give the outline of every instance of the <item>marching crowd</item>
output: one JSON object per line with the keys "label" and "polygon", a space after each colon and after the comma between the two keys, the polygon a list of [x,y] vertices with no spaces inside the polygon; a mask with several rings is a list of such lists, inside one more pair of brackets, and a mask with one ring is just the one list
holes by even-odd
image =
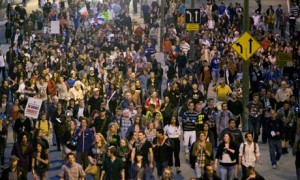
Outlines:
{"label": "marching crowd", "polygon": [[[51,154],[48,147],[54,146],[61,152],[62,165],[59,175],[59,179],[85,179],[87,173],[97,180],[138,179],[174,179],[173,166],[176,173],[181,173],[180,154],[184,153],[187,161],[194,170],[196,179],[264,179],[255,169],[256,162],[261,164],[259,143],[268,143],[272,168],[276,169],[282,154],[288,154],[291,146],[296,157],[297,178],[300,179],[299,106],[299,64],[300,52],[299,47],[300,25],[298,4],[292,3],[290,15],[279,5],[275,8],[271,5],[265,11],[261,7],[261,0],[256,0],[258,8],[251,17],[249,31],[262,46],[251,59],[249,72],[250,76],[250,101],[246,104],[241,103],[243,74],[242,67],[242,60],[230,46],[240,37],[243,26],[243,8],[240,3],[217,2],[209,0],[200,7],[200,31],[195,33],[195,39],[190,39],[184,23],[185,5],[180,1],[166,1],[163,15],[158,0],[150,2],[133,0],[91,1],[49,1],[39,0],[40,9],[28,15],[24,6],[26,1],[21,5],[8,4],[6,11],[5,35],[7,43],[11,44],[7,52],[0,51],[0,70],[2,77],[0,119],[0,160],[2,172],[1,179],[27,179],[28,172],[32,172],[34,179],[47,179],[47,172],[50,168]],[[29,96],[43,100],[38,120],[25,116],[26,106]],[[164,31],[162,35],[164,59],[158,60],[155,55],[159,40],[159,22],[160,18],[165,18]],[[14,142],[10,157],[11,165],[4,169],[4,154],[8,133],[12,133]],[[60,34],[52,34],[49,30],[51,21],[59,21]],[[143,23],[135,21],[129,14],[139,12],[143,18]],[[276,54],[283,54],[291,59],[284,64]],[[208,97],[209,87],[215,91],[216,99]],[[249,131],[243,136],[240,128],[248,125]],[[195,44],[195,53],[191,59],[190,46]],[[248,124],[243,124],[243,113],[248,115]],[[156,168],[157,177],[152,173]],[[182,140],[184,150],[180,150]]]}

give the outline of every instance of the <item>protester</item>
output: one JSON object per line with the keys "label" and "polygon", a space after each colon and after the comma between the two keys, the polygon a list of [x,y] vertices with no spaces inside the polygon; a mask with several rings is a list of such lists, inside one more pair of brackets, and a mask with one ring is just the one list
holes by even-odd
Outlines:
{"label": "protester", "polygon": [[200,178],[198,179],[203,180],[221,180],[221,179],[215,172],[212,165],[210,164],[206,164],[204,168],[205,170],[203,176]]}
{"label": "protester", "polygon": [[13,147],[10,155],[18,157],[18,163],[24,170],[25,176],[27,176],[27,173],[32,170],[30,169],[32,168],[31,164],[33,148],[28,138],[29,138],[28,134],[25,132],[19,135],[18,141],[13,144]]}
{"label": "protester", "polygon": [[288,154],[288,148],[290,139],[291,141],[293,131],[292,130],[293,127],[296,119],[296,115],[295,112],[290,106],[288,101],[284,101],[283,103],[283,107],[279,108],[277,112],[277,118],[281,120],[283,125],[282,133],[281,138],[282,136],[282,154]]}
{"label": "protester", "polygon": [[70,153],[67,154],[68,164],[62,166],[61,171],[59,175],[59,176],[61,180],[66,179],[76,179],[81,180],[85,179],[85,173],[81,165],[77,163],[76,164],[75,158],[75,154],[74,154],[70,152]]}
{"label": "protester", "polygon": [[196,178],[198,178],[203,177],[205,164],[209,164],[211,161],[212,149],[212,145],[211,143],[206,141],[206,136],[204,132],[202,130],[199,134],[198,140],[192,145],[192,156],[191,154],[193,160],[190,160],[191,166],[194,166],[195,174],[196,174]]}
{"label": "protester", "polygon": [[2,171],[1,176],[1,180],[9,180],[15,178],[17,178],[23,180],[27,180],[27,174],[18,163],[19,159],[17,156],[13,155],[10,158],[10,166]]}
{"label": "protester", "polygon": [[233,143],[231,135],[229,133],[225,133],[227,134],[224,134],[223,142],[218,146],[217,152],[214,163],[215,169],[218,169],[221,179],[227,179],[229,180],[234,178],[235,174],[235,168],[237,161],[237,148],[235,144]]}
{"label": "protester", "polygon": [[254,168],[257,162],[260,164],[262,164],[262,162],[260,158],[260,153],[259,146],[257,143],[253,142],[253,135],[250,133],[246,133],[245,136],[245,142],[240,144],[239,151],[239,170],[243,169],[242,170],[242,175],[243,179],[247,177],[247,169],[248,167],[252,167]]}
{"label": "protester", "polygon": [[254,142],[258,142],[259,133],[260,123],[260,117],[263,111],[262,106],[262,105],[259,101],[259,95],[257,94],[253,94],[253,100],[247,104],[245,112],[248,114],[249,114],[249,121],[248,119],[249,125],[249,131],[253,133],[254,135]]}
{"label": "protester", "polygon": [[107,157],[104,162],[104,166],[101,175],[100,180],[107,179],[125,179],[125,171],[124,166],[122,161],[118,156],[118,152],[116,147],[112,146],[108,148],[107,153]]}
{"label": "protester", "polygon": [[178,120],[175,115],[172,115],[171,117],[171,121],[164,127],[164,131],[167,137],[168,137],[171,144],[171,152],[169,155],[169,157],[168,166],[171,167],[173,166],[173,156],[175,160],[175,162],[176,172],[179,173],[181,172],[180,167],[180,156],[179,158],[180,150],[180,140],[182,135],[181,134],[181,127],[179,124]]}
{"label": "protester", "polygon": [[170,152],[171,148],[171,143],[168,137],[167,137],[162,129],[157,129],[156,133],[156,137],[153,140],[152,145],[154,158],[158,177],[161,177],[163,172],[164,168],[168,167],[169,156],[168,153]]}
{"label": "protester", "polygon": [[283,128],[282,121],[275,116],[277,115],[275,110],[271,110],[271,118],[267,125],[268,133],[268,138],[270,157],[273,169],[276,169],[279,164],[279,161],[282,154],[282,149],[281,142],[282,132]]}
{"label": "protester", "polygon": [[45,151],[44,146],[42,142],[38,142],[36,145],[36,150],[33,154],[32,161],[32,172],[33,176],[35,176],[42,180],[46,180],[47,176],[47,171],[49,166],[48,166],[50,162],[49,159],[48,153]]}
{"label": "protester", "polygon": [[98,166],[97,167],[97,171],[95,175],[94,174],[94,179],[99,179],[101,175],[101,170],[102,172],[104,162],[106,155],[107,147],[107,143],[105,139],[100,133],[96,133],[95,136],[94,142],[91,147],[88,156],[89,164]]}

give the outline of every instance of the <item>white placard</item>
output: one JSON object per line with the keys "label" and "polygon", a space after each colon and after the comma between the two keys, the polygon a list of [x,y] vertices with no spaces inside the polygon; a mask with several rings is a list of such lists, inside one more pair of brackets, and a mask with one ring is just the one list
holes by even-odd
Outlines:
{"label": "white placard", "polygon": [[42,105],[43,100],[35,98],[33,98],[29,97],[28,100],[25,110],[25,116],[36,119],[38,118],[40,109]]}
{"label": "white placard", "polygon": [[58,21],[51,21],[51,34],[60,34],[60,22]]}

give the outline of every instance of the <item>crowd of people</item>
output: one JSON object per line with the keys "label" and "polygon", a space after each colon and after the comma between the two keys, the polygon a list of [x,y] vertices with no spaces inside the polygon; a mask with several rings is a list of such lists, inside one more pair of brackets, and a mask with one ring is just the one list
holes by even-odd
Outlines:
{"label": "crowd of people", "polygon": [[[242,60],[230,46],[242,35],[243,25],[243,6],[239,3],[216,2],[211,0],[200,6],[200,31],[195,33],[195,39],[190,39],[184,23],[185,3],[180,1],[166,1],[163,15],[158,0],[150,2],[144,1],[113,0],[109,1],[49,1],[39,0],[40,9],[28,15],[25,7],[26,1],[21,5],[8,4],[6,11],[5,37],[10,46],[7,52],[0,51],[0,70],[2,77],[0,119],[0,150],[2,175],[0,179],[26,179],[28,172],[32,172],[34,179],[47,179],[51,156],[49,150],[50,146],[56,146],[57,151],[61,151],[62,168],[59,174],[60,179],[84,179],[88,173],[95,179],[174,179],[174,173],[181,173],[180,154],[184,153],[187,161],[194,170],[196,179],[214,179],[231,180],[239,178],[246,179],[264,179],[255,169],[256,163],[261,163],[259,143],[269,144],[270,157],[272,168],[276,169],[282,154],[288,154],[290,147],[294,145],[293,152],[296,156],[297,177],[300,178],[299,115],[299,64],[300,52],[298,47],[300,31],[299,9],[297,4],[292,4],[290,14],[279,5],[274,10],[271,4],[266,10],[261,8],[261,2],[257,0],[258,8],[250,19],[250,32],[262,46],[250,60],[250,101],[246,104],[241,103],[243,74],[242,69]],[[38,120],[25,116],[25,108],[29,97],[43,100]],[[4,169],[4,154],[8,133],[12,133],[14,142],[10,157],[11,165]],[[50,27],[52,21],[59,21],[60,34],[51,34]],[[162,40],[163,59],[157,59],[156,53]],[[165,18],[164,31],[159,37],[160,18]],[[140,13],[143,22],[138,22],[129,15]],[[277,54],[283,54],[291,59],[283,63]],[[250,131],[243,136],[240,127],[248,126]],[[209,97],[209,90],[215,91],[216,99]],[[191,45],[195,45],[195,54],[190,54]],[[248,124],[244,124],[244,112],[248,117]],[[258,140],[262,129],[261,142]],[[179,149],[182,142],[184,150]],[[152,173],[155,168],[157,176]]]}

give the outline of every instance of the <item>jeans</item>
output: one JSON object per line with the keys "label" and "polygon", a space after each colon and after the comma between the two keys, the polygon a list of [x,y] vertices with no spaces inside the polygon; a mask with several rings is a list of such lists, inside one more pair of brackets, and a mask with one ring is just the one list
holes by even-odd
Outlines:
{"label": "jeans", "polygon": [[5,148],[6,144],[4,141],[0,146],[0,150],[1,162],[1,166],[5,165],[4,164],[5,158]]}
{"label": "jeans", "polygon": [[76,162],[82,165],[83,169],[85,169],[88,165],[89,161],[88,160],[88,153],[84,152],[76,152]]}
{"label": "jeans", "polygon": [[276,161],[279,161],[280,158],[282,153],[281,141],[279,138],[278,140],[268,139],[269,145],[269,149],[270,157],[272,165],[276,165]]}
{"label": "jeans", "polygon": [[260,119],[258,118],[249,117],[249,123],[248,121],[249,128],[249,132],[250,132],[254,134],[254,142],[258,143],[256,142],[258,142],[258,138],[260,133]]}
{"label": "jeans", "polygon": [[235,165],[231,166],[227,166],[219,165],[219,174],[222,180],[232,180],[234,179]]}
{"label": "jeans", "polygon": [[220,70],[218,69],[212,69],[212,76],[216,78],[218,80],[220,76]]}
{"label": "jeans", "polygon": [[192,144],[196,141],[196,131],[184,131],[183,134],[184,139],[184,143],[185,153],[189,153],[189,143]]}
{"label": "jeans", "polygon": [[2,75],[2,79],[3,81],[6,80],[6,70],[5,65],[4,67],[0,67],[0,71]]}
{"label": "jeans", "polygon": [[204,167],[199,167],[198,163],[195,164],[195,170],[194,168],[195,172],[196,178],[201,178],[203,176],[204,172]]}
{"label": "jeans", "polygon": [[270,119],[271,118],[264,117],[261,122],[262,128],[262,142],[266,143],[267,142],[267,138],[268,134],[267,127],[266,128],[267,124],[267,123]]}
{"label": "jeans", "polygon": [[168,161],[166,161],[160,162],[156,161],[157,174],[159,177],[162,176],[162,173],[164,169],[168,166]]}
{"label": "jeans", "polygon": [[296,168],[296,170],[297,180],[300,180],[300,168]]}
{"label": "jeans", "polygon": [[74,29],[76,32],[79,26],[79,18],[74,18],[73,21],[74,25]]}

